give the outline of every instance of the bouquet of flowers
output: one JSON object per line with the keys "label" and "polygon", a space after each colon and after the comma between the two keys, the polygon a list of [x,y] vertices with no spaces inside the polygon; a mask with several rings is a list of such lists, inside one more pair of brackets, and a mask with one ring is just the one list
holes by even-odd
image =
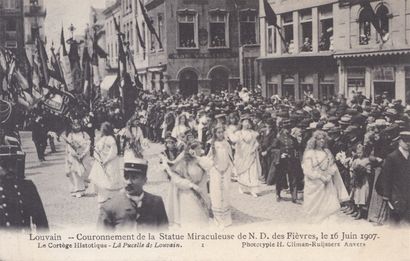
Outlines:
{"label": "bouquet of flowers", "polygon": [[368,173],[366,167],[361,165],[356,165],[358,166],[354,167],[352,171],[353,185],[356,188],[361,188],[364,184]]}
{"label": "bouquet of flowers", "polygon": [[347,157],[345,152],[339,152],[338,154],[337,152],[335,159],[341,163],[344,167],[349,168],[352,160],[350,157]]}

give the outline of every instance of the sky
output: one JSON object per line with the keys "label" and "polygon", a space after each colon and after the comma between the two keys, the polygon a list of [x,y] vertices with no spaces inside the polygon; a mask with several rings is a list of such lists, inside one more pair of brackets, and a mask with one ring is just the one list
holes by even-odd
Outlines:
{"label": "sky", "polygon": [[45,6],[47,10],[47,14],[45,22],[45,31],[47,38],[47,45],[50,46],[53,40],[55,45],[58,48],[60,44],[60,38],[61,28],[64,24],[64,32],[66,39],[71,35],[69,32],[68,28],[72,23],[76,29],[74,33],[76,35],[82,35],[86,26],[89,21],[90,7],[103,8],[105,7],[105,0],[44,0]]}

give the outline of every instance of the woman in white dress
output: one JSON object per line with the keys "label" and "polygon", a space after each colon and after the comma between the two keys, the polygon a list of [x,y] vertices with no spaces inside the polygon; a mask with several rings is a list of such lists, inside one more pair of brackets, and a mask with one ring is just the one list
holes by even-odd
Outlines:
{"label": "woman in white dress", "polygon": [[252,127],[250,119],[246,114],[241,118],[242,130],[237,130],[237,131],[228,133],[229,138],[235,145],[235,153],[234,164],[238,177],[239,189],[240,193],[250,193],[253,197],[258,197],[259,187],[260,183],[259,178],[261,174],[261,167],[258,150],[259,144],[257,140],[259,133],[251,129]]}
{"label": "woman in white dress", "polygon": [[70,181],[71,189],[71,196],[79,198],[83,196],[86,188],[85,182],[84,181],[85,169],[83,161],[90,149],[90,139],[87,133],[80,128],[82,128],[80,124],[79,120],[73,120],[71,130],[66,137],[62,136],[66,143],[66,162],[65,166],[66,170],[66,174]]}
{"label": "woman in white dress", "polygon": [[105,121],[101,126],[101,138],[97,141],[94,153],[95,160],[92,167],[89,178],[95,189],[97,194],[97,200],[100,205],[109,199],[124,186],[123,177],[120,171],[118,152],[117,144],[114,135],[112,125]]}
{"label": "woman in white dress", "polygon": [[180,155],[175,161],[163,160],[165,168],[170,178],[170,185],[168,202],[167,207],[167,214],[171,225],[185,228],[190,227],[198,229],[199,228],[208,228],[210,217],[210,200],[207,194],[207,184],[208,178],[207,171],[211,168],[212,164],[208,157],[202,157],[203,152],[199,143],[195,142],[186,147],[185,152]]}
{"label": "woman in white dress", "polygon": [[137,118],[133,118],[129,120],[129,121],[123,135],[124,158],[124,162],[129,162],[129,160],[136,158],[143,158],[143,149],[142,145],[147,143],[146,142],[143,133],[142,129],[139,126],[139,121]]}
{"label": "woman in white dress", "polygon": [[306,148],[303,158],[302,167],[305,175],[304,196],[304,208],[308,221],[312,223],[319,223],[324,221],[333,215],[338,213],[340,207],[340,203],[349,199],[349,196],[341,178],[339,171],[336,165],[332,154],[327,147],[328,135],[322,131],[316,131],[308,142]]}
{"label": "woman in white dress", "polygon": [[230,189],[230,181],[233,168],[233,164],[232,160],[233,158],[231,145],[229,143],[226,139],[224,133],[225,129],[223,125],[217,125],[213,131],[213,138],[211,142],[211,148],[207,156],[213,161],[213,165],[209,172],[210,180],[210,196],[212,205],[212,209],[214,216],[214,220],[219,227],[226,227],[232,224],[229,195]]}
{"label": "woman in white dress", "polygon": [[182,135],[184,135],[186,131],[190,129],[188,122],[186,113],[182,113],[182,114],[178,116],[176,121],[175,126],[172,131],[172,137],[176,138],[176,139],[180,140]]}

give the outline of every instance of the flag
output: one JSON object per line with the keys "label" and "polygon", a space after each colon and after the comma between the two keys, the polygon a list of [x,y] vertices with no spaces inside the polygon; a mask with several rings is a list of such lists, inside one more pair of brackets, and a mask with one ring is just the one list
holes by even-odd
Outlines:
{"label": "flag", "polygon": [[[120,26],[117,22],[116,18],[114,16],[114,23],[118,36],[118,40],[119,60],[119,64],[122,65],[122,74],[125,74],[126,72],[126,54],[124,50],[124,45],[122,40],[123,34],[122,32],[121,34]],[[121,79],[120,71],[121,73],[120,66],[119,67],[119,76]]]}
{"label": "flag", "polygon": [[40,38],[39,34],[37,34],[36,39],[37,54],[36,57],[35,62],[37,65],[39,79],[39,83],[40,87],[43,87],[48,85],[49,79],[48,58],[45,47],[43,42]]}
{"label": "flag", "polygon": [[265,16],[266,21],[268,24],[269,25],[274,26],[278,28],[280,27],[277,24],[277,18],[276,14],[273,9],[271,5],[268,2],[268,0],[263,0],[264,4]]}
{"label": "flag", "polygon": [[58,60],[53,47],[51,47],[51,57],[50,62],[52,69],[49,69],[49,75],[56,80],[63,84],[64,84],[64,78],[60,63]]}
{"label": "flag", "polygon": [[273,26],[277,28],[276,32],[277,31],[281,39],[285,46],[286,46],[286,41],[281,31],[281,28],[278,26],[277,21],[277,17],[272,7],[268,2],[268,0],[263,0],[264,4],[265,16],[266,23],[271,26]]}
{"label": "flag", "polygon": [[91,76],[91,59],[88,51],[88,47],[86,45],[83,50],[82,60],[83,76],[82,74],[83,81],[82,79],[83,87],[83,95],[88,99],[90,98],[90,94],[92,87],[93,81],[92,83]]}
{"label": "flag", "polygon": [[136,25],[136,30],[140,45],[144,50],[146,47],[145,43],[142,36],[138,22],[137,20]]}
{"label": "flag", "polygon": [[163,46],[161,40],[158,35],[154,27],[153,23],[146,10],[144,5],[141,0],[139,0],[140,5],[143,16],[146,24],[149,30],[156,38],[159,44],[159,47],[162,48]]}
{"label": "flag", "polygon": [[60,61],[61,69],[62,71],[65,84],[65,89],[68,91],[73,91],[75,90],[73,81],[73,77],[71,71],[71,67],[66,47],[65,42],[63,26],[61,30],[60,43],[61,47],[60,54]]}
{"label": "flag", "polygon": [[99,58],[105,59],[107,58],[107,54],[98,44],[98,40],[99,38],[97,32],[94,32],[93,43],[93,51],[91,60],[93,76],[93,81],[95,86],[100,86],[101,82],[101,78],[99,70]]}
{"label": "flag", "polygon": [[78,93],[82,93],[83,89],[82,82],[82,74],[80,61],[80,57],[78,51],[78,47],[79,43],[73,39],[71,39],[70,44],[70,48],[68,56],[70,62],[71,74],[72,74],[74,91]]}
{"label": "flag", "polygon": [[370,22],[371,22],[373,26],[376,30],[377,32],[380,36],[383,42],[385,41],[385,33],[380,26],[379,21],[376,14],[373,9],[371,5],[369,0],[365,0],[360,4],[363,9],[363,12],[367,12],[368,13],[370,17],[368,17],[369,21]]}
{"label": "flag", "polygon": [[139,79],[138,73],[133,57],[130,49],[128,45],[127,48],[127,53],[128,59],[133,67],[134,71],[134,81],[137,88],[142,89],[143,87],[143,85]]}

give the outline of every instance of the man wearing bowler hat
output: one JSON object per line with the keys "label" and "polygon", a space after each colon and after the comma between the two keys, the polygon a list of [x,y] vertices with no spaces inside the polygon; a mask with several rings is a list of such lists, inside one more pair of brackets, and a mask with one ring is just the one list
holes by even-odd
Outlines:
{"label": "man wearing bowler hat", "polygon": [[110,200],[104,203],[101,208],[98,222],[98,226],[105,229],[114,230],[136,229],[139,231],[151,231],[168,229],[168,220],[164,205],[162,198],[144,191],[143,187],[146,183],[147,179],[147,170],[148,166],[146,160],[136,158],[129,162],[125,162],[124,167],[125,188]]}
{"label": "man wearing bowler hat", "polygon": [[376,184],[376,190],[384,199],[391,211],[390,220],[396,224],[405,224],[410,225],[410,146],[410,131],[402,131],[400,135],[399,147],[393,152],[388,155],[382,168],[382,172]]}

